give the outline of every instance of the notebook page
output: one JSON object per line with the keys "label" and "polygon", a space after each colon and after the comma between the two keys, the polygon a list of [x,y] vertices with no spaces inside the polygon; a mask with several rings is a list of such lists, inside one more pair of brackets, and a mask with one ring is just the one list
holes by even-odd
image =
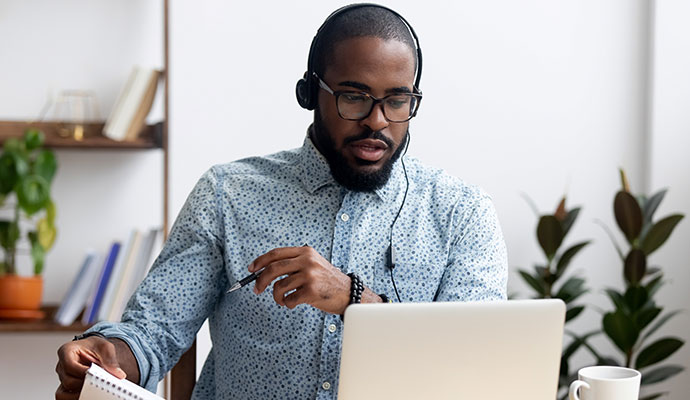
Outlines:
{"label": "notebook page", "polygon": [[88,370],[86,376],[79,400],[166,400],[161,397],[156,395],[137,385],[125,379],[120,379],[112,375],[96,364],[92,364]]}

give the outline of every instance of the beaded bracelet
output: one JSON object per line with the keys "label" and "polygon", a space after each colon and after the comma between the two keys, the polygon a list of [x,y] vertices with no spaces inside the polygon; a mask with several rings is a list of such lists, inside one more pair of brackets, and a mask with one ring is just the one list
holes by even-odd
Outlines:
{"label": "beaded bracelet", "polygon": [[361,303],[361,298],[364,288],[363,284],[360,278],[356,273],[350,273],[346,275],[348,275],[351,279],[350,296],[350,300],[348,305]]}

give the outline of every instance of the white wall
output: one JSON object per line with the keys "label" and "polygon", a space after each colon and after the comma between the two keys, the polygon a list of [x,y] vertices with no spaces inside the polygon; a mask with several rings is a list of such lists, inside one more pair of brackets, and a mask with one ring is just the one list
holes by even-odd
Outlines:
{"label": "white wall", "polygon": [[[687,48],[689,10],[682,0],[659,0],[654,25],[648,9],[655,4],[641,0],[578,1],[520,0],[421,2],[402,0],[385,2],[405,15],[419,35],[424,54],[422,87],[425,97],[418,117],[413,121],[410,154],[481,186],[492,194],[501,219],[508,247],[511,267],[529,267],[541,257],[534,236],[536,219],[519,193],[527,192],[544,212],[551,211],[566,190],[570,203],[585,207],[568,241],[590,238],[596,242],[578,257],[574,266],[586,279],[593,292],[582,301],[604,309],[611,308],[601,292],[605,286],[622,287],[621,268],[607,237],[592,221],[599,218],[613,228],[612,201],[618,186],[617,167],[626,168],[634,189],[671,187],[660,216],[675,211],[690,214],[690,195],[686,186],[690,169],[682,150],[689,150],[687,112],[683,109],[690,97]],[[198,177],[212,164],[300,146],[312,114],[299,108],[294,98],[294,84],[304,71],[310,41],[325,16],[345,2],[311,1],[238,4],[211,0],[196,2],[171,0],[171,215],[176,214]],[[10,14],[30,21],[38,4],[67,20],[80,21],[73,10],[88,6],[92,15],[128,15],[129,7],[140,7],[138,21],[158,21],[158,2],[125,2],[118,7],[107,1],[74,0],[51,6],[52,2],[5,2],[0,5],[0,18]],[[665,267],[669,283],[659,298],[669,309],[690,308],[687,245],[690,233],[686,220],[665,248],[652,259]],[[160,32],[133,21],[125,30],[145,29],[135,42],[123,47],[125,60],[114,60],[108,37],[89,38],[91,58],[105,57],[102,73],[110,78],[127,75],[128,66],[141,55],[159,52],[158,42],[145,39]],[[158,165],[151,154],[92,157],[70,169],[112,168],[124,193],[137,192],[138,183],[128,181],[124,168],[141,173]],[[673,391],[669,399],[680,400],[690,389],[686,374],[658,388]],[[56,84],[37,85],[36,96],[43,96],[47,87],[63,87],[84,74],[65,70],[55,76]],[[5,334],[0,342],[0,354],[14,354],[29,339]],[[600,317],[593,307],[575,322],[572,329],[584,331],[599,325]],[[690,325],[686,314],[667,325],[664,332],[687,338]],[[75,202],[78,182],[69,179],[69,173],[58,187],[70,188],[62,204]],[[131,22],[99,17],[108,32]],[[31,113],[42,104],[41,100],[12,109],[12,114]],[[20,378],[21,372],[0,375],[0,386],[9,387]],[[40,47],[40,42],[17,36],[16,48]],[[525,294],[528,290],[511,274],[510,291]],[[54,362],[53,343],[34,350]],[[671,361],[690,367],[687,347]],[[106,104],[118,91],[98,84]],[[56,379],[47,371],[45,393],[54,391]],[[16,31],[23,23],[0,20],[0,35],[8,24]],[[199,340],[200,354],[209,348],[207,336]],[[0,97],[1,113],[13,102]],[[53,300],[65,289],[52,285]],[[118,159],[100,168],[101,157]],[[95,206],[89,220],[102,221]],[[90,221],[80,221],[74,231],[89,225]],[[583,365],[592,361],[582,354],[578,359]],[[603,339],[597,344],[605,350],[611,346]],[[648,94],[653,94],[650,120]],[[0,79],[2,93],[9,81]],[[40,26],[55,26],[46,18]],[[7,61],[0,59],[3,77]],[[647,48],[651,36],[654,52]],[[19,85],[11,90],[24,94]]]}
{"label": "white wall", "polygon": [[[543,212],[552,212],[561,196],[567,192],[570,205],[584,205],[583,212],[568,241],[592,239],[596,242],[579,256],[574,267],[586,279],[593,292],[582,301],[594,305],[571,327],[580,332],[600,326],[601,315],[594,308],[611,309],[602,289],[622,286],[621,266],[606,234],[593,221],[598,218],[613,228],[612,200],[619,187],[617,168],[624,167],[636,192],[656,185],[648,180],[650,132],[648,128],[651,20],[652,3],[645,1],[578,1],[510,0],[440,2],[386,1],[408,18],[419,35],[424,53],[424,72],[421,86],[425,96],[419,115],[413,122],[411,154],[482,186],[493,195],[507,240],[511,267],[530,267],[541,258],[534,235],[536,219],[519,193],[529,193]],[[243,4],[242,8],[216,1],[200,4],[172,1],[172,139],[173,210],[178,210],[198,176],[212,164],[299,146],[312,114],[300,109],[294,98],[294,85],[306,67],[307,48],[322,19],[344,2],[302,1],[297,12],[294,4]],[[672,280],[660,300],[670,309],[688,307],[689,301],[680,294],[689,281],[682,258],[672,257],[665,265]],[[673,391],[672,399],[683,399],[689,383],[681,377],[656,389]],[[664,331],[681,336],[690,331],[687,316],[681,316]],[[528,293],[512,269],[510,292]],[[687,231],[679,230],[667,247],[689,240]],[[688,214],[688,204],[679,197],[670,209]],[[199,364],[210,344],[206,335],[199,340]],[[611,344],[601,337],[597,346],[612,355]],[[662,72],[675,81],[685,77],[679,70]],[[677,180],[666,204],[675,196],[682,196]],[[672,361],[689,366],[688,358],[679,353]],[[575,360],[582,365],[593,362],[583,353]],[[203,75],[209,79],[191,79]]]}

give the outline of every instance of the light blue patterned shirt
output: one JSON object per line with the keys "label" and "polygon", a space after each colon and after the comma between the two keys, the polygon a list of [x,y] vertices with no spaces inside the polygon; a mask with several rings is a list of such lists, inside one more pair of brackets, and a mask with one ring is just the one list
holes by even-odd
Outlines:
{"label": "light blue patterned shirt", "polygon": [[[389,182],[376,192],[350,192],[335,182],[326,161],[307,136],[302,147],[264,157],[249,158],[211,168],[197,183],[175,222],[165,246],[146,277],[129,302],[121,323],[102,322],[90,329],[127,341],[137,359],[143,386],[151,391],[190,345],[203,322],[208,318],[213,346],[194,390],[193,399],[332,399],[336,397],[343,323],[340,317],[303,304],[292,310],[276,305],[270,285],[260,296],[253,293],[253,284],[226,295],[229,284],[246,276],[249,263],[272,248],[309,245],[345,273],[356,272],[370,289],[396,299],[388,268],[391,224],[403,200],[405,180],[400,160],[395,163]],[[482,190],[408,157],[404,158],[409,179],[409,193],[392,235],[398,261],[393,274],[402,301],[479,301],[506,298],[507,263],[505,246],[493,204]]]}

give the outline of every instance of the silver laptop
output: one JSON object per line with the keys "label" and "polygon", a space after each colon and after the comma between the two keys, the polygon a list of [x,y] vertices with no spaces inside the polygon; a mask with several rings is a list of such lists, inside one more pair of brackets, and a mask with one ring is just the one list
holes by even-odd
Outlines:
{"label": "silver laptop", "polygon": [[357,305],[348,307],[345,314],[338,394],[338,400],[384,399],[523,400],[552,400],[556,398],[565,312],[565,304],[559,300],[517,300],[477,303],[417,303]]}

